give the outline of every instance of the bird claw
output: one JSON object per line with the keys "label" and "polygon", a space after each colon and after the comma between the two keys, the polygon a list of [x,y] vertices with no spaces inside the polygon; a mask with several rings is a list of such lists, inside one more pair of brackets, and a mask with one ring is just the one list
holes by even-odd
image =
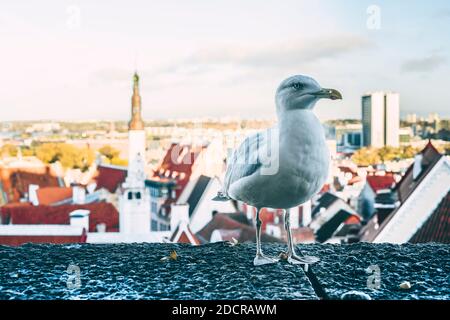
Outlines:
{"label": "bird claw", "polygon": [[279,260],[279,259],[268,257],[262,254],[257,254],[253,262],[254,266],[259,266],[269,264],[273,264],[278,262]]}
{"label": "bird claw", "polygon": [[308,265],[316,263],[320,261],[321,260],[317,257],[311,256],[298,256],[294,254],[288,257],[287,262],[291,264],[299,264]]}

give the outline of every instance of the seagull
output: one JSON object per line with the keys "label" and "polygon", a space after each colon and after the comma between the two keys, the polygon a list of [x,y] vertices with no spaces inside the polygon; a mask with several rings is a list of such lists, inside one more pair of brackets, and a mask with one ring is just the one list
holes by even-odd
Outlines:
{"label": "seagull", "polygon": [[261,246],[261,226],[260,213],[262,208],[284,209],[284,225],[288,236],[287,251],[286,255],[288,263],[308,265],[320,261],[316,257],[296,255],[290,225],[290,208],[296,207],[310,200],[312,196],[320,191],[328,176],[330,157],[321,123],[312,111],[317,101],[324,98],[334,100],[343,98],[336,89],[324,89],[313,78],[302,75],[295,75],[284,80],[279,86],[276,92],[275,99],[278,122],[276,126],[249,136],[242,143],[232,154],[227,163],[227,168],[222,189],[213,200],[220,201],[226,201],[231,199],[244,202],[256,208],[256,256],[254,260],[254,266],[276,263],[278,259],[264,255]]}

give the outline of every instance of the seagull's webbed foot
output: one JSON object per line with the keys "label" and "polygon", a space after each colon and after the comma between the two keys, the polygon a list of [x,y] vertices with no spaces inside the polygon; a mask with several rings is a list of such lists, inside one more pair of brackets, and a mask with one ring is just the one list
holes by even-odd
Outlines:
{"label": "seagull's webbed foot", "polygon": [[257,254],[253,261],[254,265],[255,266],[259,266],[269,264],[273,264],[278,262],[279,260],[280,259],[268,257],[263,254]]}
{"label": "seagull's webbed foot", "polygon": [[299,256],[295,254],[292,254],[288,256],[287,261],[288,263],[293,264],[299,264],[308,265],[316,263],[320,261],[321,260],[317,257],[313,256]]}

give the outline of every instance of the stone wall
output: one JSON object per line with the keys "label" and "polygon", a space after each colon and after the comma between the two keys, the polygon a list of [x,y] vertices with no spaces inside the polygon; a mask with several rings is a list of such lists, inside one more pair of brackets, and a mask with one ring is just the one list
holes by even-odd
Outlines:
{"label": "stone wall", "polygon": [[[177,244],[69,245],[26,245],[19,247],[0,246],[0,299],[199,299],[339,299],[343,298],[400,299],[450,299],[450,246],[434,244],[416,245],[363,244],[341,245],[328,245],[318,244],[297,246],[298,250],[304,254],[318,256],[322,260],[305,271],[302,267],[291,265],[283,261],[273,265],[254,267],[252,263],[255,249],[255,244],[240,244],[233,246],[226,243],[217,243],[195,247]],[[264,244],[263,248],[267,254],[278,255],[286,246],[277,244]],[[407,281],[411,284],[411,289],[401,289],[400,284]],[[177,254],[176,260],[168,257],[174,249]]]}

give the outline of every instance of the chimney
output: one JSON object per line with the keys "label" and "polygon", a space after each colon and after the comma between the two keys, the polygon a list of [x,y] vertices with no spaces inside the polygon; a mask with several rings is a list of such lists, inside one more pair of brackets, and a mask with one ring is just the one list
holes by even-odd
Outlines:
{"label": "chimney", "polygon": [[96,188],[97,188],[97,184],[94,182],[92,182],[88,184],[86,188],[88,193],[91,194],[94,192],[95,192]]}
{"label": "chimney", "polygon": [[85,204],[86,195],[86,191],[83,187],[76,185],[72,187],[72,200],[74,204]]}
{"label": "chimney", "polygon": [[28,198],[29,202],[31,202],[34,206],[38,206],[39,204],[38,196],[37,195],[37,191],[39,188],[39,186],[34,184],[30,184],[28,187]]}
{"label": "chimney", "polygon": [[170,225],[170,229],[172,232],[177,228],[180,223],[184,223],[189,224],[189,204],[172,204],[171,207]]}
{"label": "chimney", "polygon": [[97,223],[96,229],[98,233],[102,233],[106,232],[107,227],[105,223],[99,223],[98,225]]}
{"label": "chimney", "polygon": [[69,216],[70,216],[70,225],[73,226],[85,228],[87,230],[89,230],[89,217],[90,211],[88,210],[83,209],[79,209],[71,212]]}

